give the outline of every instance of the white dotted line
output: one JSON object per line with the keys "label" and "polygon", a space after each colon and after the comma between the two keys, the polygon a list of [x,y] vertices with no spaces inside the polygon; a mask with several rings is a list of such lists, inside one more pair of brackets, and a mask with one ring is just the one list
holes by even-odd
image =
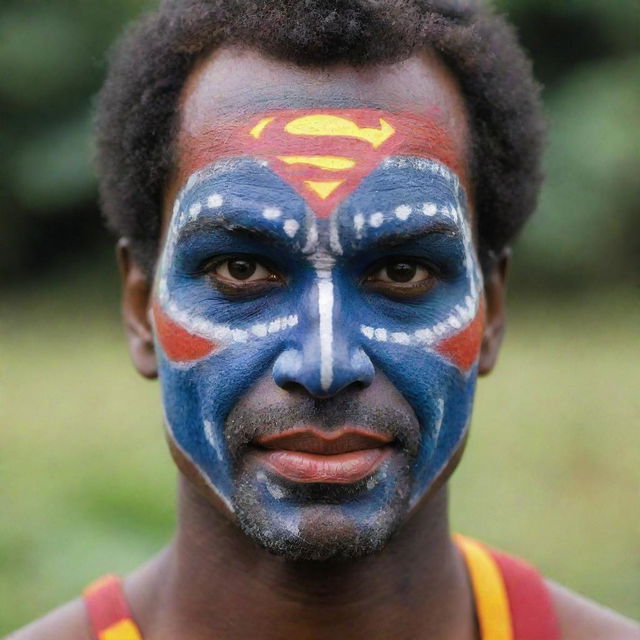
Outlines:
{"label": "white dotted line", "polygon": [[[361,239],[368,221],[368,227],[379,228],[383,223],[392,221],[396,218],[402,221],[407,221],[414,211],[413,207],[407,204],[398,205],[394,210],[394,217],[386,218],[384,212],[376,212],[368,216],[368,220],[363,213],[356,213],[353,217],[353,225],[357,239]],[[438,207],[434,202],[424,202],[420,207],[414,210],[419,212],[428,217],[433,217],[438,213],[460,224],[463,224],[463,214],[461,209],[450,205],[442,207]]]}
{"label": "white dotted line", "polygon": [[213,209],[221,207],[224,201],[223,198],[220,194],[216,193],[208,196],[207,204],[210,209]]}
{"label": "white dotted line", "polygon": [[[196,202],[191,205],[186,213],[184,212],[180,214],[180,223],[195,221],[201,213],[205,205],[201,202]],[[223,197],[218,193],[214,193],[207,198],[206,207],[210,209],[216,209],[221,207],[224,201]],[[174,207],[174,216],[176,216],[180,206],[179,200],[176,200]]]}
{"label": "white dotted line", "polygon": [[196,202],[190,206],[188,213],[188,219],[191,221],[196,219],[200,213],[202,209],[202,206],[200,202]]}
{"label": "white dotted line", "polygon": [[274,220],[280,217],[282,212],[279,208],[275,207],[265,207],[262,213],[263,217],[268,220]]}
{"label": "white dotted line", "polygon": [[438,208],[436,204],[432,202],[425,202],[422,206],[422,213],[429,217],[434,217],[437,212]]}
{"label": "white dotted line", "polygon": [[267,323],[258,323],[246,329],[232,328],[228,325],[214,324],[203,318],[193,318],[188,314],[178,308],[175,302],[171,302],[168,306],[167,311],[172,319],[186,329],[220,344],[229,343],[245,343],[254,338],[260,338],[294,327],[298,324],[298,316],[294,314],[277,318]]}
{"label": "white dotted line", "polygon": [[369,225],[374,228],[378,228],[383,224],[384,220],[384,214],[381,212],[377,212],[370,215],[369,220]]}
{"label": "white dotted line", "polygon": [[285,232],[291,239],[295,236],[300,226],[300,224],[294,219],[288,219],[284,222],[283,227]]}
{"label": "white dotted line", "polygon": [[374,337],[377,341],[386,342],[387,340],[387,330],[384,328],[378,328],[374,329]]}
{"label": "white dotted line", "polygon": [[456,305],[454,309],[446,319],[428,328],[422,328],[415,331],[411,334],[404,332],[389,332],[386,328],[361,325],[360,329],[362,334],[367,338],[379,342],[388,342],[396,344],[416,346],[429,346],[456,332],[473,320],[477,311],[477,302],[470,296],[465,296],[465,305]]}
{"label": "white dotted line", "polygon": [[[204,206],[202,202],[195,202],[189,207],[188,211],[179,213],[179,226],[185,223],[197,219],[203,210]],[[293,238],[296,236],[300,228],[300,223],[296,220],[292,218],[288,218],[283,221],[282,227],[288,237]],[[282,216],[282,210],[275,206],[268,206],[263,208],[262,215],[266,220],[273,221],[280,219]],[[206,203],[207,209],[218,209],[224,204],[224,198],[220,193],[215,193],[208,196]],[[174,204],[174,216],[178,215],[180,204],[178,199]]]}

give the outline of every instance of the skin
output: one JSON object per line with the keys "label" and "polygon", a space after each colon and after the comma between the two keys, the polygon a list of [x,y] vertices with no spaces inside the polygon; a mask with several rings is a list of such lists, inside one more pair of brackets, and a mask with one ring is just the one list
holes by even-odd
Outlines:
{"label": "skin", "polygon": [[[413,500],[400,528],[379,553],[348,561],[292,561],[263,551],[240,530],[221,488],[208,476],[206,467],[193,461],[171,436],[169,446],[180,469],[178,530],[174,539],[162,553],[127,579],[125,587],[132,609],[146,640],[254,637],[258,628],[263,639],[282,638],[435,638],[463,640],[479,639],[470,588],[461,557],[451,542],[448,523],[446,481],[462,453],[464,437],[447,450],[446,464],[421,484],[412,476]],[[393,111],[436,112],[459,162],[458,177],[468,196],[469,223],[473,221],[472,189],[467,172],[469,135],[463,100],[452,76],[434,56],[424,54],[395,65],[359,70],[346,67],[328,71],[304,70],[231,49],[222,49],[203,61],[191,75],[183,95],[176,170],[166,190],[163,245],[171,224],[173,203],[195,165],[206,166],[216,159],[211,135],[234,109],[241,115],[252,111],[256,96],[263,96],[266,110],[283,94],[288,105],[302,98],[322,100],[328,95],[360,100],[363,106],[375,103]],[[150,320],[154,288],[131,257],[126,239],[119,244],[119,261],[124,285],[123,310],[133,362],[145,377],[157,376],[158,346]],[[564,638],[638,638],[638,627],[611,612],[548,582]],[[504,327],[505,255],[490,274],[485,274],[483,292],[484,328],[475,366],[480,374],[487,374],[494,366]],[[273,375],[263,374],[241,397],[248,412],[265,402],[295,402],[306,395],[338,398],[346,387],[329,392],[311,384],[277,384]],[[81,602],[76,601],[11,637],[17,640],[67,637],[89,638]],[[379,366],[369,383],[347,384],[350,393],[373,400],[377,396],[409,414],[412,406]],[[345,524],[338,516],[332,523]]]}

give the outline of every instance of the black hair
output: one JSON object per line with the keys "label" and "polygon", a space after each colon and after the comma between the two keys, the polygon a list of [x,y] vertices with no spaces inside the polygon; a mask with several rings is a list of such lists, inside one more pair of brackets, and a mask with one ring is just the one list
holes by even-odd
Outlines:
{"label": "black hair", "polygon": [[472,135],[471,166],[481,259],[485,269],[514,238],[534,209],[541,180],[541,157],[545,130],[538,89],[531,66],[509,23],[478,0],[167,0],[128,29],[112,52],[107,78],[99,96],[96,122],[98,171],[102,208],[109,227],[119,236],[130,239],[134,259],[151,275],[157,257],[164,189],[172,168],[179,99],[185,81],[198,60],[222,44],[241,45],[264,54],[305,67],[346,63],[356,66],[404,60],[419,49],[431,49],[438,54],[457,79],[466,102]]}

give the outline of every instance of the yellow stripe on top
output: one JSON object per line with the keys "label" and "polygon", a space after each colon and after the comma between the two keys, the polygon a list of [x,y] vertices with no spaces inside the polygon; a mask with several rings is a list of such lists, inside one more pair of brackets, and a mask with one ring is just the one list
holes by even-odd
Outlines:
{"label": "yellow stripe on top", "polygon": [[288,122],[285,126],[285,131],[291,135],[302,136],[331,136],[356,138],[368,142],[375,150],[384,142],[395,133],[395,129],[383,119],[379,117],[379,128],[365,127],[360,127],[351,119],[331,114],[314,114],[297,118]]}
{"label": "yellow stripe on top", "polygon": [[455,535],[454,540],[462,552],[464,557],[471,582],[474,595],[476,611],[482,640],[514,640],[508,598],[500,570],[487,550],[475,541],[460,535]]}

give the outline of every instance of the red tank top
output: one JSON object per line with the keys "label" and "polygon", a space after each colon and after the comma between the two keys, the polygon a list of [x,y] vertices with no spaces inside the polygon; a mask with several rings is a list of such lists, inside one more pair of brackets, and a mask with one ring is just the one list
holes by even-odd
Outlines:
{"label": "red tank top", "polygon": [[[482,640],[560,640],[559,630],[549,593],[539,573],[534,569],[520,560],[488,548],[472,539],[457,535],[454,538],[464,557],[474,594],[476,612]],[[107,576],[88,586],[84,594],[90,624],[95,640],[143,640],[140,630],[134,621],[124,594],[121,581],[117,576]]]}

